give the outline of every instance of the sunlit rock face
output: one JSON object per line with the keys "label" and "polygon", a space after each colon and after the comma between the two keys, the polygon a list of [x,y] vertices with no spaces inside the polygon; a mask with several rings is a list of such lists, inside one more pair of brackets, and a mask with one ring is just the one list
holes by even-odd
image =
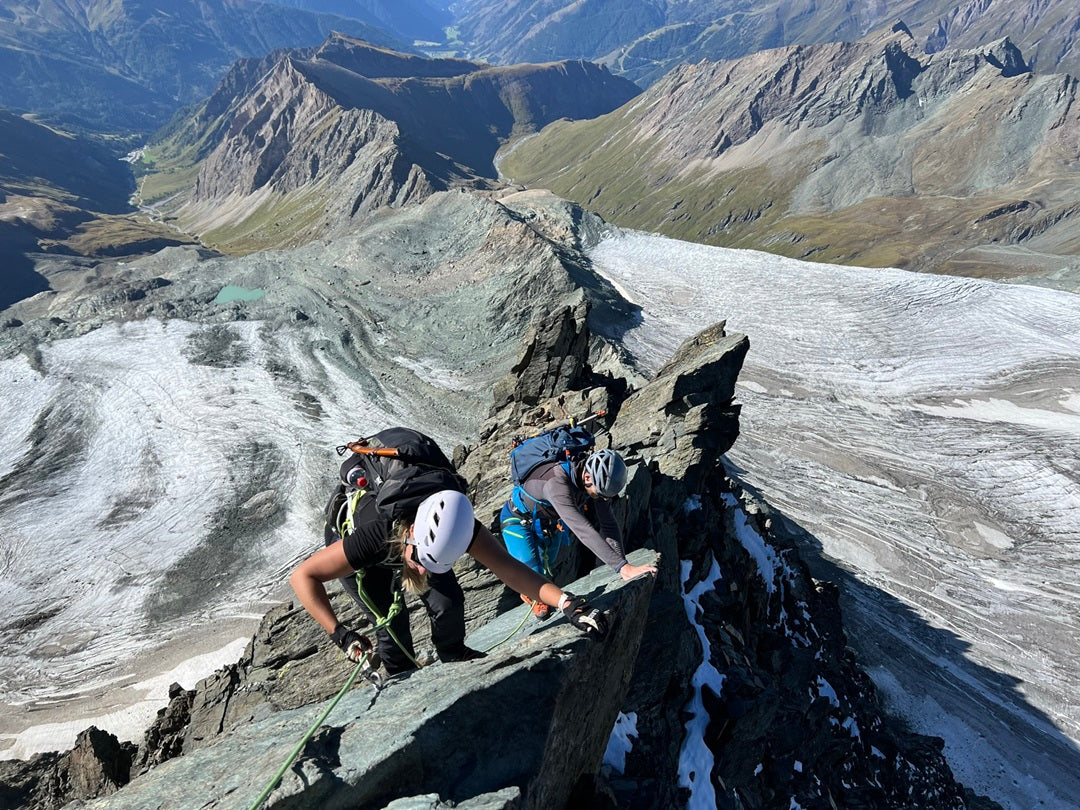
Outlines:
{"label": "sunlit rock face", "polygon": [[458,59],[425,59],[334,34],[320,48],[275,52],[256,66],[250,61],[238,62],[195,116],[151,147],[166,151],[185,151],[181,144],[200,144],[198,175],[192,185],[160,205],[175,215],[183,229],[231,252],[294,246],[319,237],[348,233],[378,210],[420,203],[435,191],[450,188],[502,188],[493,160],[499,147],[561,118],[590,119],[608,112],[636,95],[640,88],[594,64],[578,61],[496,66]]}
{"label": "sunlit rock face", "polygon": [[613,223],[704,244],[761,249],[800,259],[1001,279],[1023,279],[1076,292],[1080,287],[1077,258],[1080,134],[1076,78],[1067,75],[1027,73],[1023,56],[1008,39],[972,50],[949,50],[927,55],[903,25],[856,41],[770,49],[732,60],[686,62],[638,97],[602,119],[550,127],[506,153],[499,166],[509,178],[577,200]]}
{"label": "sunlit rock face", "polygon": [[1074,793],[1080,718],[1075,708],[1077,599],[1072,573],[1080,556],[1080,532],[1075,517],[1080,491],[1080,299],[1068,293],[963,279],[800,263],[765,254],[703,247],[627,232],[604,241],[589,253],[596,269],[642,307],[640,324],[625,334],[622,345],[647,368],[658,368],[697,324],[723,319],[752,338],[736,395],[742,405],[740,438],[726,459],[731,470],[775,507],[774,521],[795,537],[819,576],[839,583],[849,639],[896,710],[908,717],[914,729],[945,737],[945,753],[962,782],[1011,806],[1069,804]]}

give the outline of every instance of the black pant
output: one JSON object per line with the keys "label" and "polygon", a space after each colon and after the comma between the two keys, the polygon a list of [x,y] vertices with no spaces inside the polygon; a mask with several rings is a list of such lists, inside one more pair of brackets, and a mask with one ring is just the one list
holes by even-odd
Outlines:
{"label": "black pant", "polygon": [[[443,574],[429,574],[430,589],[420,596],[431,622],[432,641],[442,661],[457,661],[466,655],[465,639],[464,595],[454,571]],[[408,653],[403,652],[384,628],[376,632],[378,652],[387,672],[392,675],[415,667],[408,655],[415,656],[409,623],[408,611],[404,606],[390,623],[390,627]],[[362,581],[365,593],[381,616],[386,616],[393,601],[395,590],[396,570],[385,566],[374,566],[365,570]],[[361,607],[373,622],[377,621],[360,599],[355,577],[351,576],[339,580],[346,591]]]}

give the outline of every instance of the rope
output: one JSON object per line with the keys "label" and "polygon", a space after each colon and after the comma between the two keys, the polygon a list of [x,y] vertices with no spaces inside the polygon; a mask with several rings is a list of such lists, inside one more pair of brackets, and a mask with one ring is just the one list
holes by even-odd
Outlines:
{"label": "rope", "polygon": [[531,609],[526,605],[525,614],[521,622],[505,637],[481,652],[485,653],[485,654],[489,652],[510,639],[518,632],[528,619],[531,614]]}
{"label": "rope", "polygon": [[[258,810],[277,786],[286,772],[299,756],[303,749],[352,685],[367,664],[369,666],[372,653],[368,653],[356,666],[344,685],[316,721],[310,727],[257,799],[251,804],[248,810]],[[400,591],[396,591],[394,601],[385,618],[380,616],[362,586],[363,573],[357,570],[356,576],[358,592],[366,607],[370,610],[377,620],[372,630],[385,628],[402,652],[420,669],[420,664],[405,648],[388,624],[401,609]],[[483,651],[485,654],[512,638],[522,627],[529,618],[531,611],[526,607],[522,621],[507,635]]]}
{"label": "rope", "polygon": [[310,740],[354,682],[365,666],[370,663],[370,652],[358,663],[342,688],[296,746],[260,795],[250,806],[247,810],[258,810],[277,786],[285,773],[299,756],[303,749]]}
{"label": "rope", "polygon": [[[369,667],[372,653],[368,652],[357,665],[340,691],[295,747],[273,778],[248,810],[258,810],[302,751],[304,747],[354,682],[366,665]],[[401,609],[403,602],[400,590],[396,590],[394,599],[386,616],[382,618],[362,586],[363,570],[357,570],[356,575],[358,593],[365,605],[377,619],[372,631],[385,628],[393,640],[406,656],[419,668],[420,664],[416,660],[405,648],[389,625]]]}
{"label": "rope", "polygon": [[372,629],[376,632],[380,629],[385,629],[392,639],[402,652],[418,669],[421,665],[402,643],[390,625],[390,623],[400,610],[404,601],[399,587],[395,587],[394,599],[386,616],[382,617],[368,596],[362,584],[363,576],[363,569],[357,571],[355,576],[358,594],[366,607],[376,618],[376,622]]}

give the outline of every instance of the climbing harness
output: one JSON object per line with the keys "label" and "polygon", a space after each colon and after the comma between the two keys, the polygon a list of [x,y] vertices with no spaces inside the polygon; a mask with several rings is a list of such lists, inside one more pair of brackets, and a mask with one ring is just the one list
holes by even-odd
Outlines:
{"label": "climbing harness", "polygon": [[561,519],[557,519],[554,524],[549,527],[543,516],[539,512],[539,507],[547,503],[530,497],[523,489],[521,494],[533,501],[534,506],[531,512],[518,495],[518,487],[511,494],[510,511],[513,517],[506,520],[501,528],[505,539],[507,534],[512,532],[515,538],[523,540],[527,537],[512,528],[519,525],[522,532],[532,531],[537,540],[537,549],[539,553],[544,575],[552,580],[554,566],[562,547],[571,545],[571,536]]}
{"label": "climbing harness", "polygon": [[[418,669],[425,667],[414,656],[409,653],[392,629],[389,624],[402,608],[404,603],[401,589],[395,585],[395,592],[394,599],[385,617],[381,617],[364,589],[362,585],[363,571],[356,571],[356,580],[358,593],[367,608],[377,619],[371,630],[375,631],[385,628],[395,643],[399,648]],[[487,653],[512,638],[524,624],[530,614],[526,613],[522,621],[505,637],[481,652]]]}
{"label": "climbing harness", "polygon": [[399,582],[400,572],[394,579],[394,598],[386,616],[382,617],[363,587],[364,570],[356,570],[355,577],[358,593],[365,606],[377,620],[371,629],[376,632],[381,629],[385,629],[400,650],[419,669],[421,665],[402,643],[390,625],[390,623],[401,610],[404,605],[404,599]]}

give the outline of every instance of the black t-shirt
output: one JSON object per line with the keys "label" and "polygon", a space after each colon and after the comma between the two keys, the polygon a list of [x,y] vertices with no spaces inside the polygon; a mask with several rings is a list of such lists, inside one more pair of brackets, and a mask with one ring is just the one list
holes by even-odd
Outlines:
{"label": "black t-shirt", "polygon": [[389,542],[392,530],[393,522],[382,515],[376,508],[376,498],[365,495],[359,499],[353,518],[354,530],[343,538],[343,547],[347,560],[352,568],[358,570],[389,562],[391,552]]}

